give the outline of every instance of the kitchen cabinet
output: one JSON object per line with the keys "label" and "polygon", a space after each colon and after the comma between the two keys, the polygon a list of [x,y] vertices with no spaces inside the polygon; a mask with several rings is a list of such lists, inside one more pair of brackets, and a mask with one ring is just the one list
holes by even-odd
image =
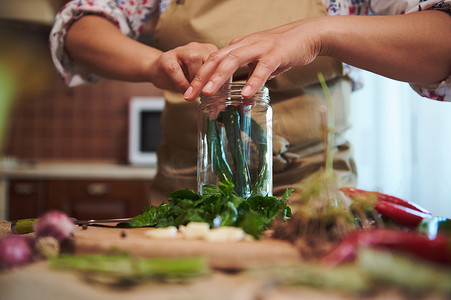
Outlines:
{"label": "kitchen cabinet", "polygon": [[69,215],[81,220],[96,219],[119,218],[131,217],[143,212],[143,208],[148,204],[150,186],[150,182],[146,181],[130,180],[125,181],[123,180],[96,179],[94,180],[47,180],[47,187],[48,194],[47,199],[47,207],[64,211]]}
{"label": "kitchen cabinet", "polygon": [[121,218],[134,216],[142,212],[144,207],[148,205],[148,201],[150,186],[150,182],[142,180],[128,180],[94,179],[89,180],[67,179],[60,180],[56,179],[42,180],[34,180],[12,179],[9,183],[8,193],[9,205],[9,219],[12,220],[35,217],[50,209],[57,209],[65,212],[70,216],[74,217],[81,220],[92,219]]}
{"label": "kitchen cabinet", "polygon": [[9,204],[9,216],[11,220],[16,220],[22,218],[28,218],[35,217],[45,210],[44,200],[45,202],[45,184],[42,180],[22,179],[13,179],[9,181],[7,193],[7,198],[10,199]]}
{"label": "kitchen cabinet", "polygon": [[37,217],[44,212],[51,209],[57,209],[65,212],[70,216],[81,220],[92,219],[121,218],[131,217],[143,213],[143,208],[149,204],[150,186],[156,171],[155,167],[145,168],[104,164],[97,165],[93,164],[78,165],[68,164],[44,164],[26,168],[8,169],[0,169],[0,179],[4,188],[4,199],[0,202],[4,203],[2,210],[6,212],[2,218],[10,220]]}

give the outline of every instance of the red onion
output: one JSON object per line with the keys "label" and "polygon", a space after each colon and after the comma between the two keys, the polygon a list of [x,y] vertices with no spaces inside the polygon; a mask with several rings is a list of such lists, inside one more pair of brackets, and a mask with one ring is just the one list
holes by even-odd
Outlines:
{"label": "red onion", "polygon": [[73,235],[75,230],[75,226],[73,222],[67,215],[62,212],[53,210],[54,211],[48,211],[37,220],[33,227],[35,233],[37,237],[42,237],[49,236],[55,238],[59,243]]}
{"label": "red onion", "polygon": [[33,241],[30,237],[19,235],[11,234],[3,237],[0,241],[0,267],[13,267],[23,265],[28,263],[32,261],[34,253]]}

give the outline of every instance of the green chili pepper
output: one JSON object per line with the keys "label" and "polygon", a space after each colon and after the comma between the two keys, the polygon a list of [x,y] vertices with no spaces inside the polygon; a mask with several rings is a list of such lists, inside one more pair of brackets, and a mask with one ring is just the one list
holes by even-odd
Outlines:
{"label": "green chili pepper", "polygon": [[239,196],[246,198],[250,195],[250,175],[249,171],[244,154],[242,144],[240,125],[240,115],[235,106],[229,106],[226,110],[222,112],[222,118],[226,132],[229,150],[231,152],[232,158],[235,168],[235,190]]}
{"label": "green chili pepper", "polygon": [[257,148],[259,153],[259,159],[258,172],[251,194],[254,195],[266,195],[267,192],[266,187],[270,182],[270,176],[268,166],[270,163],[268,153],[267,137],[265,132],[258,122],[251,118],[251,133],[250,137]]}
{"label": "green chili pepper", "polygon": [[[240,114],[236,106],[229,106],[226,110],[220,113],[217,120],[208,120],[207,131],[208,152],[211,158],[213,169],[218,178],[222,181],[226,179],[234,183],[237,194],[243,197],[267,194],[267,185],[270,184],[271,175],[269,166],[271,157],[268,155],[267,134],[256,120],[245,114]],[[253,177],[251,175],[243,149],[243,141],[241,137],[241,132],[248,135],[257,148],[259,161],[257,171]],[[223,145],[220,138],[217,126],[217,122],[222,122],[225,128],[229,149],[233,161],[235,174],[233,174],[225,156]]]}
{"label": "green chili pepper", "polygon": [[230,167],[226,159],[221,140],[219,139],[219,135],[216,122],[215,120],[208,120],[207,130],[207,134],[208,152],[211,158],[211,160],[215,174],[219,177],[220,181],[233,181],[233,175],[231,171]]}

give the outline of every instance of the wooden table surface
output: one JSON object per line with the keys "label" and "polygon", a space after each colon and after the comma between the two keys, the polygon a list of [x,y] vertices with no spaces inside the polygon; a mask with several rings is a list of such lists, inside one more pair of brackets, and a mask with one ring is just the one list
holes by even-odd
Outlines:
{"label": "wooden table surface", "polygon": [[150,228],[137,228],[125,229],[110,227],[100,227],[90,226],[85,230],[77,226],[74,238],[76,254],[87,254],[106,253],[112,249],[123,251],[135,257],[144,258],[159,258],[204,257],[211,268],[232,269],[241,269],[279,264],[291,264],[300,262],[299,253],[293,245],[284,241],[266,238],[259,240],[228,242],[210,242],[205,240],[180,238],[162,239],[149,238],[145,233],[156,229]]}
{"label": "wooden table surface", "polygon": [[[106,299],[110,300],[159,299],[194,299],[198,300],[207,299],[254,299],[268,300],[279,299],[311,299],[316,300],[329,299],[333,300],[354,299],[362,299],[362,297],[357,295],[342,294],[337,292],[317,290],[305,287],[298,287],[275,285],[267,278],[251,272],[244,271],[235,273],[228,273],[214,267],[214,263],[210,274],[203,277],[196,278],[184,283],[166,283],[149,280],[144,283],[128,288],[114,288],[89,282],[77,272],[57,271],[49,268],[46,261],[41,260],[27,266],[0,272],[0,299],[16,300],[35,299],[60,299],[71,300]],[[104,244],[94,246],[90,236],[95,236],[99,231],[93,227],[83,232],[76,232],[76,236],[83,237],[91,246],[81,252],[88,252],[103,249]],[[380,294],[366,297],[364,299],[405,299],[393,292],[388,291]],[[0,236],[10,233],[10,222],[0,220]],[[149,243],[149,240],[137,241],[140,237],[127,236],[136,243]],[[254,242],[251,247],[255,252],[255,245],[267,245],[267,243]],[[200,245],[191,243],[187,248],[193,250]],[[218,256],[207,254],[208,260],[214,259]],[[117,232],[113,232],[111,237],[114,241]],[[218,246],[213,245],[211,249],[218,251]],[[282,247],[286,253],[293,253],[286,248]],[[154,256],[156,252],[146,256]]]}

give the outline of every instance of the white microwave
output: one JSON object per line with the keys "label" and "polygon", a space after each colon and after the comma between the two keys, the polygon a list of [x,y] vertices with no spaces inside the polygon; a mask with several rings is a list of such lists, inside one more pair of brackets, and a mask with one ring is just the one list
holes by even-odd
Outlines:
{"label": "white microwave", "polygon": [[161,116],[164,106],[164,98],[160,97],[134,97],[130,99],[129,108],[128,149],[128,157],[129,163],[133,165],[154,166],[157,164],[157,149],[162,139],[161,124],[160,125]]}

